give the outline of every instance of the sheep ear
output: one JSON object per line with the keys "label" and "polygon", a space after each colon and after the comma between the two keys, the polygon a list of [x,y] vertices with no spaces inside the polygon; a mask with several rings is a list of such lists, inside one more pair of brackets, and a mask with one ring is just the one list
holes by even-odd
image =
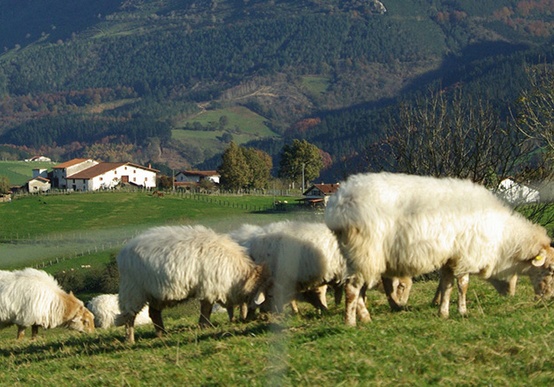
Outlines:
{"label": "sheep ear", "polygon": [[263,303],[265,300],[265,296],[263,292],[258,292],[255,297],[254,300],[255,305],[259,305]]}
{"label": "sheep ear", "polygon": [[538,255],[533,259],[532,260],[532,265],[536,267],[540,267],[540,266],[544,265],[546,259],[545,258],[543,255]]}

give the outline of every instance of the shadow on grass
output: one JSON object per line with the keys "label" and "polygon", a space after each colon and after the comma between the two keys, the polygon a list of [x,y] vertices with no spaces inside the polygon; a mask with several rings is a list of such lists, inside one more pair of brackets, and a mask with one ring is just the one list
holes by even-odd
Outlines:
{"label": "shadow on grass", "polygon": [[197,325],[178,325],[171,327],[161,339],[156,336],[153,326],[136,331],[136,342],[133,346],[126,343],[124,329],[114,328],[107,330],[97,330],[95,334],[66,336],[56,341],[52,338],[39,337],[35,340],[25,339],[18,341],[14,339],[10,342],[5,342],[0,349],[0,357],[11,358],[11,364],[18,365],[38,361],[69,358],[77,356],[90,356],[135,350],[144,350],[168,347],[211,340],[220,341],[233,337],[253,337],[265,334],[273,330],[268,322],[253,322],[247,324],[227,325],[215,326],[211,328],[200,329]]}

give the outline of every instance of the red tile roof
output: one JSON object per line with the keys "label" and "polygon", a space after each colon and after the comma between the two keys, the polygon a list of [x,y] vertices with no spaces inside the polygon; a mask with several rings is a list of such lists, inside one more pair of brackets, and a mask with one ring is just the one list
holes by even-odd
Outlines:
{"label": "red tile roof", "polygon": [[316,188],[321,191],[324,195],[331,195],[335,193],[339,188],[340,184],[336,183],[334,184],[314,184],[306,190],[303,194],[304,195],[308,194],[309,192],[315,188]]}
{"label": "red tile roof", "polygon": [[111,163],[105,162],[107,163],[100,163],[84,170],[78,172],[72,175],[66,177],[66,179],[88,179],[96,177],[105,173],[113,170],[119,167],[128,164],[126,163]]}
{"label": "red tile roof", "polygon": [[55,169],[63,169],[82,163],[92,159],[78,158],[76,158],[57,165],[52,167]]}

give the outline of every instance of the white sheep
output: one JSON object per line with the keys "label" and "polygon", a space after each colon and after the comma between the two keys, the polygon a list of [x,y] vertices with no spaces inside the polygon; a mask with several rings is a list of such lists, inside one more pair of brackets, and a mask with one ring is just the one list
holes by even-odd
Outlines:
{"label": "white sheep", "polygon": [[132,240],[122,249],[117,258],[120,276],[119,302],[121,313],[116,320],[116,326],[125,324],[127,333],[127,342],[134,343],[134,322],[136,314],[148,303],[150,316],[154,324],[158,338],[165,332],[161,314],[162,309],[190,298],[200,299],[201,314],[199,321],[200,326],[209,325],[213,304],[217,302],[229,309],[234,305],[260,303],[264,301],[264,292],[270,285],[270,274],[265,266],[257,265],[248,257],[247,252],[227,235],[221,234],[202,226],[167,226],[150,229]]}
{"label": "white sheep", "polygon": [[94,332],[94,316],[85,308],[84,304],[71,293],[67,293],[61,289],[56,280],[45,272],[30,268],[17,271],[0,271],[0,329],[14,324],[18,327],[17,340],[24,337],[26,327],[32,326],[32,339],[37,336],[39,326],[48,329],[60,326],[83,332]]}
{"label": "white sheep", "polygon": [[544,228],[531,222],[511,209],[482,186],[463,180],[448,178],[437,178],[385,173],[352,175],[328,202],[325,214],[326,224],[338,237],[349,270],[346,288],[346,309],[345,318],[348,325],[356,325],[355,301],[363,284],[373,285],[381,277],[415,276],[441,269],[441,303],[438,314],[448,317],[450,295],[455,277],[458,279],[459,302],[458,308],[461,315],[466,313],[465,297],[467,290],[469,274],[479,274],[484,278],[494,278],[507,281],[517,273],[534,273],[531,277],[536,293],[541,293],[541,282],[551,281],[554,256],[554,250],[550,246],[550,240]]}
{"label": "white sheep", "polygon": [[[119,303],[117,294],[103,294],[95,297],[86,303],[86,307],[94,314],[94,323],[96,328],[101,328],[106,329],[115,325],[115,319],[120,313]],[[146,305],[136,316],[135,321],[135,325],[144,325],[152,322],[148,313],[148,308]]]}
{"label": "white sheep", "polygon": [[250,255],[255,262],[267,264],[272,273],[274,287],[272,292],[274,297],[272,308],[281,313],[285,304],[291,303],[293,311],[297,313],[296,298],[309,302],[317,308],[323,310],[328,309],[325,295],[327,284],[339,289],[336,300],[340,301],[340,289],[346,274],[346,266],[345,261],[340,251],[336,238],[323,222],[280,221],[261,226],[245,224],[230,233],[231,237],[247,248]]}
{"label": "white sheep", "polygon": [[[245,224],[229,233],[231,237],[247,248],[251,257],[258,263],[267,263],[271,270],[274,280],[274,302],[271,308],[281,312],[285,303],[290,303],[294,313],[298,313],[297,300],[307,301],[319,310],[327,310],[326,291],[329,284],[334,290],[336,306],[340,304],[344,287],[346,271],[346,263],[342,255],[335,236],[323,222],[280,221],[263,226]],[[398,278],[391,280],[390,288],[384,287],[392,309],[399,310],[406,304],[412,282],[410,278]],[[358,307],[358,315],[363,316],[368,314],[365,304],[360,301]]]}

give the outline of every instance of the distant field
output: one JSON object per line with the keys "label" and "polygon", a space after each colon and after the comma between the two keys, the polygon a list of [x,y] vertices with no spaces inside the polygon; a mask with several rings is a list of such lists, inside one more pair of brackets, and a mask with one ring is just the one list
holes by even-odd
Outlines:
{"label": "distant field", "polygon": [[183,126],[187,123],[200,122],[203,126],[212,123],[218,124],[221,116],[226,116],[228,120],[228,124],[226,125],[226,129],[232,130],[237,126],[241,131],[250,135],[264,137],[273,137],[278,135],[269,129],[264,122],[265,118],[257,114],[246,108],[238,106],[240,107],[232,107],[224,109],[207,110],[199,114],[192,118],[185,120],[181,123]]}
{"label": "distant field", "polygon": [[162,198],[152,197],[149,193],[139,192],[106,192],[81,194],[37,196],[22,197],[9,203],[0,203],[0,269],[13,268],[78,254],[89,254],[117,247],[124,241],[148,227],[170,224],[203,224],[221,231],[228,231],[240,222],[265,223],[271,220],[280,219],[288,214],[263,213],[259,211],[272,207],[274,196],[215,196],[166,195]]}
{"label": "distant field", "polygon": [[313,76],[306,76],[302,78],[302,85],[308,89],[312,94],[317,95],[325,93],[330,84],[329,78],[325,77]]}
{"label": "distant field", "polygon": [[50,170],[58,163],[33,162],[15,161],[0,161],[0,176],[4,176],[8,177],[10,184],[15,186],[24,185],[27,181],[33,177],[32,172],[33,168],[42,168]]}

